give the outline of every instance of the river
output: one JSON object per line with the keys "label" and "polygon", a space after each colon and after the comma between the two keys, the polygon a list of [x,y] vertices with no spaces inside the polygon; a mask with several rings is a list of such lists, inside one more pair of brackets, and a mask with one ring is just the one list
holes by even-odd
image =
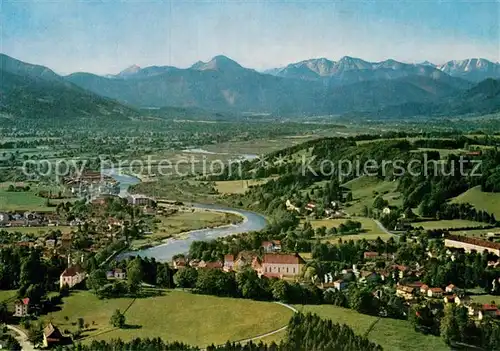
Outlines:
{"label": "river", "polygon": [[[187,232],[183,239],[167,239],[164,244],[141,250],[128,252],[121,254],[118,259],[130,256],[138,256],[154,258],[158,261],[169,261],[174,255],[179,254],[187,253],[192,242],[197,241],[204,241],[246,232],[262,230],[267,224],[265,217],[256,213],[244,210],[226,207],[214,204],[198,204],[194,203],[190,204],[193,208],[208,209],[213,211],[234,213],[245,217],[243,221],[237,224],[216,228],[209,228]],[[125,197],[128,193],[128,188],[133,185],[138,184],[140,180],[132,176],[106,169],[103,173],[112,177],[120,183],[120,196]]]}

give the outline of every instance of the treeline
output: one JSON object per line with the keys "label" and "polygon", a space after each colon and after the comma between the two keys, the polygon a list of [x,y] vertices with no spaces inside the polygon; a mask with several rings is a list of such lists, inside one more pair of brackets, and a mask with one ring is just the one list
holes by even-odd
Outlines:
{"label": "treeline", "polygon": [[13,248],[7,247],[0,249],[0,290],[7,290],[18,289],[18,297],[29,297],[32,303],[35,305],[39,304],[49,291],[54,291],[58,288],[56,284],[59,280],[59,276],[65,266],[65,261],[55,255],[47,259],[43,259],[41,250],[32,248],[22,247],[17,247]]}
{"label": "treeline", "polygon": [[118,261],[114,261],[112,269],[120,269],[126,273],[127,280],[108,280],[106,270],[98,266],[91,260],[87,266],[90,273],[86,283],[87,288],[91,290],[100,298],[112,298],[128,296],[137,296],[141,294],[141,284],[144,283],[164,288],[174,288],[173,280],[174,270],[166,263],[157,262],[154,258],[143,258],[138,256],[136,257],[130,257],[126,260]]}
{"label": "treeline", "polygon": [[[223,345],[212,345],[207,347],[206,351],[307,351],[311,350],[324,351],[330,350],[357,351],[381,351],[382,347],[370,341],[366,337],[355,334],[353,330],[346,325],[341,325],[330,320],[324,320],[316,315],[296,313],[291,318],[288,324],[286,337],[280,344],[272,343],[268,345],[261,342],[257,344],[251,341],[244,344],[227,342]],[[59,350],[90,351],[127,351],[131,350],[140,351],[144,350],[187,351],[198,351],[202,348],[178,342],[165,342],[159,338],[147,339],[138,338],[126,343],[120,339],[114,339],[110,341],[94,341],[86,345],[79,344],[69,347],[58,347]]]}
{"label": "treeline", "polygon": [[245,269],[237,273],[233,272],[226,272],[216,269],[201,269],[197,270],[191,267],[187,267],[177,271],[174,276],[175,287],[191,289],[195,293],[226,297],[243,298],[258,300],[272,301],[274,300],[288,303],[313,304],[319,304],[323,302],[323,293],[317,286],[310,284],[300,284],[296,282],[289,282],[275,278],[259,277],[253,269]]}
{"label": "treeline", "polygon": [[453,304],[446,305],[443,310],[434,308],[429,302],[422,304],[415,304],[411,307],[408,318],[410,322],[416,330],[424,333],[440,336],[446,344],[459,349],[471,349],[480,348],[483,350],[500,350],[500,322],[489,316],[485,316],[482,320],[476,321],[470,318],[466,307],[460,306]]}

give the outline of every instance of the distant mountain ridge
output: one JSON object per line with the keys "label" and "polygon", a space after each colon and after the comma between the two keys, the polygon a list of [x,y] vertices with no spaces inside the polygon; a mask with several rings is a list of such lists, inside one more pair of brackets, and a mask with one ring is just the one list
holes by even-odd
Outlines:
{"label": "distant mountain ridge", "polygon": [[500,64],[492,62],[488,60],[480,58],[473,58],[471,59],[450,61],[438,67],[442,71],[450,75],[450,76],[462,78],[474,82],[479,82],[489,78],[495,79],[500,78]]}
{"label": "distant mountain ridge", "polygon": [[500,64],[489,61],[485,59],[471,59],[459,61],[450,61],[441,65],[437,65],[428,61],[418,64],[403,63],[392,59],[378,62],[370,62],[357,58],[346,56],[337,61],[332,61],[325,58],[306,60],[290,64],[281,68],[274,68],[263,72],[281,77],[288,78],[319,80],[329,79],[342,84],[346,84],[356,81],[376,79],[393,79],[411,75],[418,75],[437,76],[442,72],[453,77],[461,78],[473,82],[477,82],[489,78],[500,78]]}
{"label": "distant mountain ridge", "polygon": [[158,107],[171,106],[223,111],[260,112],[287,114],[338,114],[370,104],[375,108],[412,101],[425,102],[453,94],[458,90],[470,88],[471,84],[461,79],[453,77],[429,65],[411,65],[392,60],[387,60],[376,64],[352,57],[345,57],[337,62],[330,61],[324,58],[305,61],[288,66],[273,74],[259,72],[242,66],[230,58],[220,55],[207,62],[200,61],[185,69],[166,66],[162,67],[154,66],[141,69],[137,66],[132,66],[111,79],[88,73],[75,73],[66,77],[67,80],[83,88],[128,104],[140,107]]}
{"label": "distant mountain ridge", "polygon": [[174,112],[186,107],[189,111],[207,110],[233,113],[248,112],[291,116],[306,115],[340,115],[352,113],[401,115],[422,114],[441,114],[447,111],[463,111],[474,114],[474,102],[479,103],[477,111],[496,110],[496,97],[486,104],[482,97],[467,97],[462,105],[456,99],[474,88],[474,83],[447,73],[459,74],[474,71],[492,74],[496,72],[489,63],[481,60],[437,66],[427,62],[420,64],[407,64],[390,59],[374,63],[351,57],[345,57],[336,62],[323,58],[303,61],[269,72],[260,72],[244,67],[228,57],[219,55],[206,62],[200,61],[185,69],[168,66],[153,66],[142,68],[135,64],[114,75],[103,76],[80,72],[61,77],[48,68],[30,64],[2,55],[0,59],[1,71],[7,78],[0,87],[0,105],[3,111],[24,116],[32,116],[39,112],[46,115],[53,108],[56,116],[70,115],[129,116],[136,116],[141,113],[126,106],[138,107],[143,115],[152,108],[169,107],[168,111]]}
{"label": "distant mountain ridge", "polygon": [[53,119],[87,118],[127,119],[140,116],[134,109],[122,105],[117,102],[83,89],[69,82],[46,67],[22,62],[6,55],[0,54],[0,115],[12,118]]}

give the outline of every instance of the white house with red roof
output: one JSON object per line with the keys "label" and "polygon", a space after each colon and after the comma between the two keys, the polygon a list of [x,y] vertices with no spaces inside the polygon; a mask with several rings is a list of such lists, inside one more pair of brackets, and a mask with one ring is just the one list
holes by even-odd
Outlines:
{"label": "white house with red roof", "polygon": [[28,298],[24,298],[15,302],[15,309],[14,316],[19,317],[25,317],[29,315],[30,299]]}

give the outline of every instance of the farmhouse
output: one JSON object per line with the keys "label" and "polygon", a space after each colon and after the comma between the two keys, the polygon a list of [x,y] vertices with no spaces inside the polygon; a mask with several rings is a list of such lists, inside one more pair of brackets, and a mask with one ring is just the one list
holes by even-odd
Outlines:
{"label": "farmhouse", "polygon": [[86,276],[85,272],[83,270],[80,265],[76,265],[66,268],[60,276],[60,288],[61,288],[65,285],[66,285],[70,288],[78,284],[84,280]]}
{"label": "farmhouse", "polygon": [[495,255],[500,256],[500,243],[497,243],[479,239],[475,238],[462,236],[452,235],[445,235],[445,246],[449,248],[463,249],[467,252],[475,251],[481,253],[486,250],[490,253]]}
{"label": "farmhouse", "polygon": [[58,344],[63,338],[63,337],[61,333],[57,327],[56,327],[51,323],[50,323],[44,328],[43,333],[43,346],[46,348],[53,345]]}
{"label": "farmhouse", "polygon": [[281,277],[294,277],[300,274],[305,262],[299,254],[265,254],[262,261],[262,270],[264,275],[271,275]]}

